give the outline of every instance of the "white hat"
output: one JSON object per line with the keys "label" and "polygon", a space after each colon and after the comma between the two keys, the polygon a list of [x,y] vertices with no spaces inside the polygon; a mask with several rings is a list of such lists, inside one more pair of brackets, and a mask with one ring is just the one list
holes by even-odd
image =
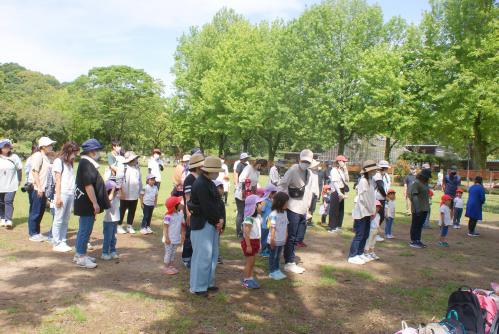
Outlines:
{"label": "white hat", "polygon": [[182,157],[182,162],[189,162],[189,161],[191,157],[191,155],[187,155],[189,154],[185,155]]}
{"label": "white hat", "polygon": [[127,151],[124,156],[125,160],[124,164],[125,163],[129,163],[134,160],[140,157],[138,156],[140,155],[136,155],[133,151]]}
{"label": "white hat", "polygon": [[311,169],[315,169],[315,168],[319,167],[320,163],[320,162],[314,159],[313,159],[311,164],[309,168]]}
{"label": "white hat", "polygon": [[250,157],[248,154],[249,153],[244,152],[240,154],[240,160],[246,159]]}
{"label": "white hat", "polygon": [[38,146],[41,147],[46,147],[54,144],[57,142],[52,140],[48,137],[41,137],[38,142]]}
{"label": "white hat", "polygon": [[381,168],[390,168],[390,164],[385,160],[380,160],[378,163],[378,167]]}
{"label": "white hat", "polygon": [[312,163],[313,159],[313,152],[311,150],[307,149],[303,150],[302,150],[300,154],[300,161],[308,161],[306,162]]}

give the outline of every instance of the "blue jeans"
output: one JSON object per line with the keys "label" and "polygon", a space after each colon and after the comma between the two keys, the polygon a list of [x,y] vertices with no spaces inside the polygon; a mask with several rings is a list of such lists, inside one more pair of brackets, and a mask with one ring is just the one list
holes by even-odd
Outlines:
{"label": "blue jeans", "polygon": [[367,239],[368,239],[370,230],[370,217],[366,216],[361,219],[355,219],[353,229],[354,227],[355,234],[350,247],[349,257],[354,257],[358,255],[363,255]]}
{"label": "blue jeans", "polygon": [[300,221],[298,226],[297,237],[296,241],[299,242],[303,242],[304,240],[307,228],[306,215],[305,216],[305,220]]}
{"label": "blue jeans", "polygon": [[87,251],[87,245],[89,241],[90,236],[92,232],[95,220],[95,216],[79,216],[79,228],[77,233],[76,244],[76,255],[81,256],[86,255]]}
{"label": "blue jeans", "polygon": [[295,247],[297,242],[299,241],[298,236],[299,228],[300,224],[304,224],[306,227],[306,214],[301,215],[294,212],[288,209],[287,211],[287,215],[289,223],[287,229],[288,227],[288,238],[284,247],[284,253],[285,263],[295,263]]}
{"label": "blue jeans", "polygon": [[269,233],[269,229],[265,228],[266,229],[262,228],[261,231],[261,253],[265,253],[264,252],[269,250],[270,247],[269,246],[267,242],[268,237]]}
{"label": "blue jeans", "polygon": [[145,228],[150,227],[152,216],[153,216],[154,206],[152,206],[144,205],[143,212],[143,219],[141,224],[141,228]]}
{"label": "blue jeans", "polygon": [[392,235],[392,227],[394,219],[393,217],[386,217],[385,232],[385,236],[390,235]]}
{"label": "blue jeans", "polygon": [[461,222],[462,212],[463,214],[463,208],[454,208],[454,212],[453,225],[455,226],[459,226]]}
{"label": "blue jeans", "polygon": [[63,203],[62,208],[55,208],[55,213],[53,222],[52,227],[52,241],[55,246],[62,242],[66,242],[66,237],[69,221],[73,206],[74,196],[73,194],[61,194],[61,199]]}
{"label": "blue jeans", "polygon": [[38,196],[37,191],[31,191],[31,198],[32,202],[31,207],[29,214],[28,222],[29,236],[33,236],[39,234],[40,234],[40,225],[45,211],[46,203],[46,197],[44,193],[41,198]]}
{"label": "blue jeans", "polygon": [[270,248],[269,263],[269,273],[272,273],[280,269],[279,261],[280,259],[281,253],[283,249],[283,246],[276,246],[274,249]]}
{"label": "blue jeans", "polygon": [[190,235],[193,251],[191,262],[190,277],[190,290],[193,292],[206,292],[209,287],[215,287],[215,274],[218,260],[219,250],[219,234],[215,227],[207,222],[201,230],[191,230],[191,235]]}
{"label": "blue jeans", "polygon": [[116,240],[117,226],[118,222],[105,222],[104,220],[103,225],[103,234],[104,238],[103,239],[102,252],[103,256],[104,254],[108,255],[112,253],[116,252],[116,246],[117,238]]}
{"label": "blue jeans", "polygon": [[9,192],[5,193],[0,193],[0,218],[8,221],[12,221],[14,207],[13,206],[14,199],[16,194],[16,192]]}

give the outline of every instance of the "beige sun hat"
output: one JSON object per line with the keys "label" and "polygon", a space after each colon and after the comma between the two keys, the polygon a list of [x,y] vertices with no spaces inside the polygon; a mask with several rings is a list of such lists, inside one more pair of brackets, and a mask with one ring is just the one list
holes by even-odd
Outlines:
{"label": "beige sun hat", "polygon": [[190,155],[186,154],[188,155],[183,155],[182,160],[182,162],[189,162],[191,157],[191,155]]}
{"label": "beige sun hat", "polygon": [[311,164],[309,168],[312,169],[316,169],[320,164],[320,162],[314,159],[313,159]]}
{"label": "beige sun hat", "polygon": [[196,153],[191,156],[190,155],[189,164],[189,169],[194,168],[202,167],[204,163],[205,159],[203,155],[199,153]]}
{"label": "beige sun hat", "polygon": [[221,159],[217,157],[211,156],[205,158],[203,167],[201,167],[202,170],[209,173],[216,173],[223,172]]}
{"label": "beige sun hat", "polygon": [[140,157],[132,151],[127,151],[124,155],[125,160],[124,163],[129,163],[134,160]]}
{"label": "beige sun hat", "polygon": [[362,173],[364,173],[375,170],[378,170],[379,168],[375,161],[371,160],[367,160],[363,162],[362,167]]}

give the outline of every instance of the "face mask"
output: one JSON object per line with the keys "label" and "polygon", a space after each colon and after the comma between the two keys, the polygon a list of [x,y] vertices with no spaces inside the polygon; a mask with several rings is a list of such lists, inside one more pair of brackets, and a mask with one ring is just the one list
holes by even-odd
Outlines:
{"label": "face mask", "polygon": [[96,161],[100,160],[100,156],[101,158],[100,153],[101,152],[96,152],[94,158],[95,162]]}
{"label": "face mask", "polygon": [[309,168],[310,164],[311,163],[301,162],[299,164],[300,169],[304,171]]}
{"label": "face mask", "polygon": [[159,154],[154,154],[153,157],[154,159],[158,159],[159,158]]}
{"label": "face mask", "polygon": [[339,163],[339,167],[341,167],[341,168],[345,167],[345,162],[341,161],[337,162]]}

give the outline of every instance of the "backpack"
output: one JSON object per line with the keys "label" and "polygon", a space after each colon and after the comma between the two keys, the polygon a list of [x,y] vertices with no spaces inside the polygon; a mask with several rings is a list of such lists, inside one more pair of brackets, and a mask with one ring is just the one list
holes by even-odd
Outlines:
{"label": "backpack", "polygon": [[410,327],[409,327],[405,321],[402,321],[401,326],[402,324],[402,328],[401,330],[396,332],[395,334],[418,334],[418,333],[417,329]]}
{"label": "backpack", "polygon": [[476,289],[472,291],[478,299],[480,304],[481,309],[485,312],[485,332],[486,334],[490,333],[492,324],[495,318],[497,317],[498,311],[496,303],[494,299],[488,295],[485,291]]}
{"label": "backpack", "polygon": [[459,288],[459,289],[451,294],[448,301],[448,309],[447,311],[448,317],[455,314],[456,319],[464,326],[466,333],[479,334],[485,334],[485,316],[484,312],[480,306],[479,300],[469,287]]}
{"label": "backpack", "polygon": [[418,334],[465,334],[467,333],[463,325],[458,318],[457,312],[451,311],[447,316],[447,317],[438,323],[431,323],[423,327],[418,330]]}

